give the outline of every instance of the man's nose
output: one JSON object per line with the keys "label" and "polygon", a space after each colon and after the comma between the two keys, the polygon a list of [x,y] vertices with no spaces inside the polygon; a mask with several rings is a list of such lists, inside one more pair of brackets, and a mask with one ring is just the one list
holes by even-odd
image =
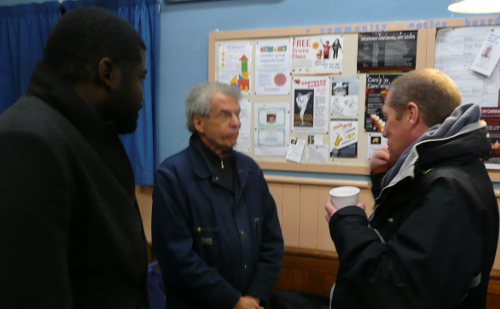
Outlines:
{"label": "man's nose", "polygon": [[233,113],[231,116],[231,118],[230,122],[232,126],[240,127],[241,123],[240,124],[240,119],[238,114]]}

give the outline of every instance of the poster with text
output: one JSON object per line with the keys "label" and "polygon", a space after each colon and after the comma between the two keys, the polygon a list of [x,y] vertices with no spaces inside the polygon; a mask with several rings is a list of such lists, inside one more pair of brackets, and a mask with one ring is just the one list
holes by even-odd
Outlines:
{"label": "poster with text", "polygon": [[237,144],[233,148],[234,150],[247,153],[251,151],[251,121],[250,117],[251,113],[251,103],[250,99],[243,98],[239,101],[240,105],[240,126],[239,135],[237,140]]}
{"label": "poster with text", "polygon": [[365,104],[365,112],[364,129],[369,132],[382,132],[385,125],[385,119],[382,113],[382,108],[391,83],[397,77],[401,74],[387,74],[383,75],[377,74],[368,74],[366,77]]}
{"label": "poster with text", "polygon": [[332,158],[358,158],[358,119],[332,119],[330,123],[330,145],[331,149],[330,156]]}
{"label": "poster with text", "polygon": [[332,92],[330,100],[330,117],[357,117],[358,115],[359,82],[359,76],[331,76],[332,88],[331,86]]}
{"label": "poster with text", "polygon": [[292,131],[296,133],[298,132],[317,133],[328,133],[328,124],[329,82],[329,77],[321,76],[316,77],[306,76],[297,76],[293,78],[292,86],[293,98],[293,110],[292,119],[293,124]]}
{"label": "poster with text", "polygon": [[491,157],[485,161],[486,168],[491,169],[500,169],[500,108],[482,108],[482,112],[481,119],[486,122],[492,148],[491,153]]}
{"label": "poster with text", "polygon": [[285,157],[287,150],[287,143],[289,139],[289,117],[290,113],[289,108],[289,103],[256,103],[254,106],[254,156],[280,156]]}
{"label": "poster with text", "polygon": [[495,64],[494,68],[489,76],[473,71],[474,61],[478,54],[492,53],[481,49],[491,32],[500,33],[500,26],[496,26],[478,27],[468,27],[446,28],[439,30],[436,38],[435,61],[435,68],[440,70],[447,74],[458,86],[462,97],[462,103],[476,102],[483,107],[489,107],[494,108],[499,106],[500,73],[499,66]]}
{"label": "poster with text", "polygon": [[290,91],[291,65],[290,66],[291,52],[290,39],[284,39],[280,40],[260,40],[256,42],[255,61],[255,93],[258,95],[289,95]]}
{"label": "poster with text", "polygon": [[342,74],[343,44],[343,35],[331,35],[326,35],[311,36],[295,37],[292,38],[292,74]]}
{"label": "poster with text", "polygon": [[394,31],[391,32],[360,33],[358,36],[358,52],[357,69],[358,73],[380,73],[385,72],[390,73],[405,72],[416,69],[417,35],[417,31]]}
{"label": "poster with text", "polygon": [[221,42],[218,46],[218,81],[229,84],[239,88],[242,92],[242,94],[249,95],[251,87],[250,83],[251,79],[252,58],[253,46],[252,42],[246,41],[234,41],[230,42]]}

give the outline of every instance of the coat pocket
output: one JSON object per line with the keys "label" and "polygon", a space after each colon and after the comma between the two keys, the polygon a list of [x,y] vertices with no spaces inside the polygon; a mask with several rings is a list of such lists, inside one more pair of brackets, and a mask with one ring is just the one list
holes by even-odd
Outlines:
{"label": "coat pocket", "polygon": [[217,227],[194,227],[193,230],[194,230],[194,234],[199,244],[204,245],[213,245],[219,232]]}
{"label": "coat pocket", "polygon": [[258,217],[254,218],[254,228],[258,233],[262,233],[263,228],[264,218],[262,217]]}

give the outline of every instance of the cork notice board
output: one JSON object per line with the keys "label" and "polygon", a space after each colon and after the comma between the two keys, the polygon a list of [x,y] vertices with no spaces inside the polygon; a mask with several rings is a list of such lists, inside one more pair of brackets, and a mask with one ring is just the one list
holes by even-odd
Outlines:
{"label": "cork notice board", "polygon": [[[385,124],[369,107],[378,105],[372,98],[380,98],[383,105],[384,86],[397,76],[411,69],[434,67],[437,32],[441,29],[451,27],[467,27],[495,23],[496,17],[484,17],[475,19],[454,19],[369,23],[233,31],[223,32],[217,31],[209,33],[209,80],[217,80],[233,84],[241,89],[243,93],[240,138],[236,149],[255,159],[262,169],[274,170],[369,175],[369,159],[373,146]],[[306,143],[298,163],[293,156],[288,157],[290,149],[301,143]],[[350,140],[351,144],[341,149],[342,142]],[[265,51],[274,52],[274,56]]]}

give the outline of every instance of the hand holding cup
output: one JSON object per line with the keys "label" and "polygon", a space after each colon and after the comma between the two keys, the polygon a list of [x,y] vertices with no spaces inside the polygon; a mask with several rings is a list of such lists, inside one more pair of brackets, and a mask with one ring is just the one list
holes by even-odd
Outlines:
{"label": "hand holding cup", "polygon": [[364,203],[358,202],[360,189],[356,187],[348,186],[342,186],[330,190],[330,197],[327,201],[325,207],[326,212],[325,217],[328,223],[330,219],[337,210],[346,206],[354,205],[359,207],[365,209]]}

